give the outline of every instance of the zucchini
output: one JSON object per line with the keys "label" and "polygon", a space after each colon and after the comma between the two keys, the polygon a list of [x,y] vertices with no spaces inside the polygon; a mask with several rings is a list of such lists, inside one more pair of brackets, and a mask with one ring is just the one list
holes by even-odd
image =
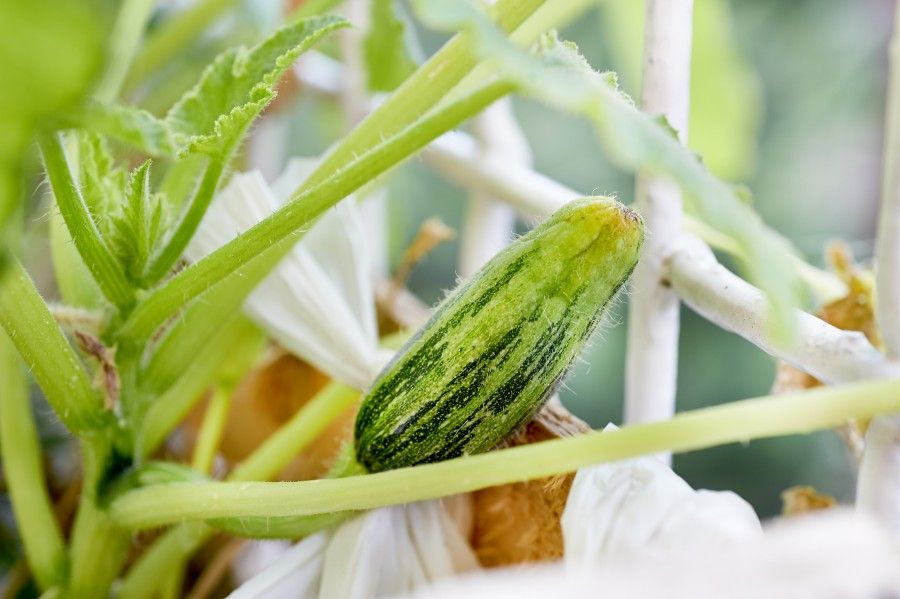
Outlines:
{"label": "zucchini", "polygon": [[370,473],[488,451],[530,420],[545,403],[602,318],[602,314],[635,267],[644,235],[643,221],[634,211],[612,199],[596,197],[573,201],[555,212],[550,218],[503,250],[469,281],[454,291],[440,304],[431,318],[405,345],[379,375],[361,404],[354,430],[356,458]]}

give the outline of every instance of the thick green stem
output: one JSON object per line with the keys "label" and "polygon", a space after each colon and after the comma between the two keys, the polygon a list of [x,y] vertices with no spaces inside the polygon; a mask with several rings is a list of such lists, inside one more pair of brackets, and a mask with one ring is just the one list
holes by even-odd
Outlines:
{"label": "thick green stem", "polygon": [[0,283],[0,324],[4,328],[61,421],[73,432],[82,432],[97,428],[108,421],[108,415],[104,410],[100,396],[93,388],[89,378],[76,354],[64,336],[27,273],[18,261],[11,261]]}
{"label": "thick green stem", "polygon": [[72,567],[67,596],[87,599],[108,597],[110,588],[127,556],[127,549],[131,539],[131,532],[119,527],[97,503],[97,490],[110,454],[110,446],[107,439],[100,436],[86,439],[82,444],[83,452],[84,478],[82,493],[72,535],[71,556]]}
{"label": "thick green stem", "polygon": [[67,571],[67,558],[63,538],[57,522],[45,482],[40,444],[34,420],[31,413],[27,381],[19,359],[8,337],[0,330],[0,452],[3,456],[3,473],[7,483],[8,493],[28,563],[41,589],[45,590],[65,583]]}
{"label": "thick green stem", "polygon": [[175,230],[166,241],[161,251],[155,255],[147,270],[146,281],[155,282],[164,277],[182,255],[185,249],[199,226],[206,211],[214,196],[224,169],[224,161],[217,159],[211,159],[207,165],[203,176],[199,184],[181,217]]}
{"label": "thick green stem", "polygon": [[60,211],[73,240],[85,264],[91,272],[106,297],[115,305],[121,308],[130,306],[134,299],[133,290],[120,265],[104,241],[72,176],[59,135],[55,133],[42,134],[39,140],[47,174]]}
{"label": "thick green stem", "polygon": [[[119,331],[119,337],[133,342],[145,339],[184,304],[230,277],[240,277],[245,281],[240,293],[230,297],[234,309],[305,233],[305,228],[326,210],[363,185],[407,158],[436,137],[457,125],[514,89],[507,81],[497,81],[422,119],[372,150],[360,156],[347,166],[311,189],[296,194],[280,209],[224,246],[175,276],[148,296],[135,310]],[[228,299],[216,297],[216,302]]]}
{"label": "thick green stem", "polygon": [[414,467],[343,479],[272,483],[192,483],[160,485],[136,490],[116,498],[110,509],[117,521],[128,527],[145,528],[190,519],[297,516],[372,508],[440,497],[497,485],[570,472],[578,468],[663,451],[684,452],[722,444],[790,434],[799,434],[840,425],[850,419],[900,411],[900,381],[889,380],[818,389],[794,394],[752,399],[700,410],[683,413],[667,421],[631,426],[612,432],[598,432]]}

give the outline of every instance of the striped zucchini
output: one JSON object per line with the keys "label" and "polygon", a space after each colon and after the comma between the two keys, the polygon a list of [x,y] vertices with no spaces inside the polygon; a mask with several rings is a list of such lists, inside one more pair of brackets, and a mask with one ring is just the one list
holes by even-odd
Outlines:
{"label": "striped zucchini", "polygon": [[363,400],[355,425],[356,460],[371,472],[437,461],[489,450],[529,420],[540,409],[596,327],[606,306],[634,269],[643,239],[643,222],[635,212],[610,198],[589,198],[573,201],[493,258],[475,277],[448,296],[423,328],[400,351],[379,376]]}

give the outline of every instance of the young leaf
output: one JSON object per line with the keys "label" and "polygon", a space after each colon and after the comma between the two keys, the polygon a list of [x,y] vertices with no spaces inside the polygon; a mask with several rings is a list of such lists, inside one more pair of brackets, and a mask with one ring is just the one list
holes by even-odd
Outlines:
{"label": "young leaf", "polygon": [[105,230],[107,216],[112,209],[119,204],[121,194],[126,181],[126,173],[115,165],[105,140],[98,135],[81,131],[76,137],[79,172],[77,178],[84,200],[92,219],[101,231]]}
{"label": "young leaf", "polygon": [[298,56],[331,31],[349,25],[345,19],[335,16],[323,16],[305,19],[284,27],[251,49],[243,47],[232,48],[218,55],[206,69],[197,84],[178,101],[162,119],[135,107],[92,101],[70,117],[70,123],[88,127],[121,140],[153,156],[171,157],[199,152],[219,160],[227,160],[252,122],[275,97],[277,81]]}
{"label": "young leaf", "polygon": [[391,91],[400,85],[416,68],[416,64],[408,54],[406,40],[406,24],[397,11],[395,0],[373,0],[371,7],[371,25],[364,43],[364,51],[368,77],[368,88],[374,91]]}
{"label": "young leaf", "polygon": [[182,152],[198,152],[219,158],[228,156],[250,124],[276,95],[275,87],[279,78],[297,57],[327,33],[335,29],[347,26],[347,21],[338,16],[323,16],[303,20],[285,27],[251,49],[235,48],[220,54],[205,72],[197,85],[172,107],[165,119],[174,140]]}
{"label": "young leaf", "polygon": [[150,161],[148,160],[132,172],[123,191],[120,210],[111,217],[109,228],[109,244],[128,275],[135,281],[140,281],[148,258],[163,230],[163,211],[159,196],[150,193]]}

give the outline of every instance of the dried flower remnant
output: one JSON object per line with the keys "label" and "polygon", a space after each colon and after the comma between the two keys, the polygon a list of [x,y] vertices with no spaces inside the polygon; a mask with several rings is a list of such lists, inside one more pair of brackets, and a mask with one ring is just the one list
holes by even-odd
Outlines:
{"label": "dried flower remnant", "polygon": [[837,506],[837,500],[832,496],[827,494],[821,493],[811,486],[795,486],[785,490],[781,493],[782,505],[782,514],[786,516],[792,516],[831,508]]}
{"label": "dried flower remnant", "polygon": [[[487,488],[472,494],[474,523],[471,543],[483,567],[495,567],[530,562],[555,560],[563,557],[563,537],[560,521],[575,474],[556,476]],[[551,400],[521,432],[504,442],[502,446],[515,446],[574,435],[588,431],[589,427],[567,411],[555,400]]]}
{"label": "dried flower remnant", "polygon": [[[849,249],[844,243],[834,242],[826,248],[826,256],[832,269],[846,285],[848,290],[846,295],[820,307],[815,315],[824,321],[842,330],[862,332],[871,343],[877,347],[881,347],[881,339],[874,313],[874,293],[872,273],[861,269],[855,263]],[[823,385],[818,379],[782,361],[778,362],[772,393],[787,393],[793,391],[813,388]],[[835,431],[849,448],[852,455],[858,462],[862,454],[867,423],[853,420]]]}

